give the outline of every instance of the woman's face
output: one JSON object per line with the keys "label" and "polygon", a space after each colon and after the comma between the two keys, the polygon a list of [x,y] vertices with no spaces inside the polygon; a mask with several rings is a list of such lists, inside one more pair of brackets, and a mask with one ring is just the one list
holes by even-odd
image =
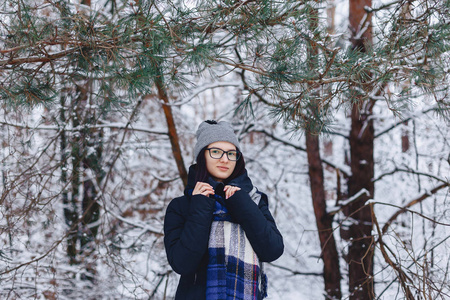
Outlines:
{"label": "woman's face", "polygon": [[[217,181],[222,182],[228,178],[233,172],[236,166],[236,161],[230,161],[226,153],[223,153],[223,156],[219,159],[215,159],[210,156],[210,151],[206,150],[205,153],[206,164],[207,170],[212,177]],[[231,143],[223,141],[218,141],[220,142],[215,142],[208,145],[208,149],[212,148],[216,148],[225,151],[236,150],[236,147]]]}

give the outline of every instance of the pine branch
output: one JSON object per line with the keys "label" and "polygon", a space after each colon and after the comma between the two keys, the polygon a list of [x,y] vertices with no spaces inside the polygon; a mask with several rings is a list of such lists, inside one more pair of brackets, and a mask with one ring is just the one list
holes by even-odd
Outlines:
{"label": "pine branch", "polygon": [[76,52],[80,50],[77,48],[73,48],[68,50],[63,51],[43,57],[33,57],[21,58],[11,59],[0,61],[0,67],[24,64],[28,63],[45,62],[49,62],[67,56]]}

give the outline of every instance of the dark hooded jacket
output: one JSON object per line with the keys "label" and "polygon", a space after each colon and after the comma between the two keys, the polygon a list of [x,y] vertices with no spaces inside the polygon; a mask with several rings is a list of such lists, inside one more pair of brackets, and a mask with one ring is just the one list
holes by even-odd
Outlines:
{"label": "dark hooded jacket", "polygon": [[[175,272],[181,275],[175,298],[177,300],[186,299],[199,300],[206,299],[206,278],[208,259],[208,246],[210,230],[212,222],[216,198],[224,202],[233,220],[242,226],[251,245],[261,262],[268,262],[273,261],[280,257],[284,250],[283,239],[268,208],[268,200],[266,195],[261,193],[261,200],[257,206],[248,194],[253,188],[252,183],[246,172],[242,175],[232,180],[227,184],[242,188],[229,198],[198,195],[191,195],[195,185],[195,166],[190,166],[188,183],[183,196],[173,199],[168,206],[164,222],[164,242],[167,256],[169,263]],[[215,190],[216,195],[223,195],[223,183],[216,182],[210,177],[209,182]]]}

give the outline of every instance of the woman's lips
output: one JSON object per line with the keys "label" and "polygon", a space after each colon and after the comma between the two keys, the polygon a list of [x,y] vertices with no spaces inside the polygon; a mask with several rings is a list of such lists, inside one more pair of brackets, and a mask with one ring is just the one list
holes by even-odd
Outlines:
{"label": "woman's lips", "polygon": [[226,171],[230,168],[227,167],[224,167],[218,166],[217,168],[222,171]]}

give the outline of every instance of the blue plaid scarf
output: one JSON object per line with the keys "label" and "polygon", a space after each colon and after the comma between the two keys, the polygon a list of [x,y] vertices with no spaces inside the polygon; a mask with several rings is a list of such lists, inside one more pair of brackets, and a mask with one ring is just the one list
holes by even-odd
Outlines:
{"label": "blue plaid scarf", "polygon": [[[222,203],[222,201],[216,201],[216,208],[214,213],[214,217],[211,229],[208,249],[209,253],[209,259],[207,271],[206,299],[211,300],[219,299],[224,300],[255,300],[262,299],[267,296],[266,291],[266,277],[261,268],[259,260],[256,254],[253,250],[246,236],[244,231],[240,225],[232,222],[226,207]],[[256,187],[249,193],[254,202],[258,204],[261,197],[259,193],[256,193]]]}

